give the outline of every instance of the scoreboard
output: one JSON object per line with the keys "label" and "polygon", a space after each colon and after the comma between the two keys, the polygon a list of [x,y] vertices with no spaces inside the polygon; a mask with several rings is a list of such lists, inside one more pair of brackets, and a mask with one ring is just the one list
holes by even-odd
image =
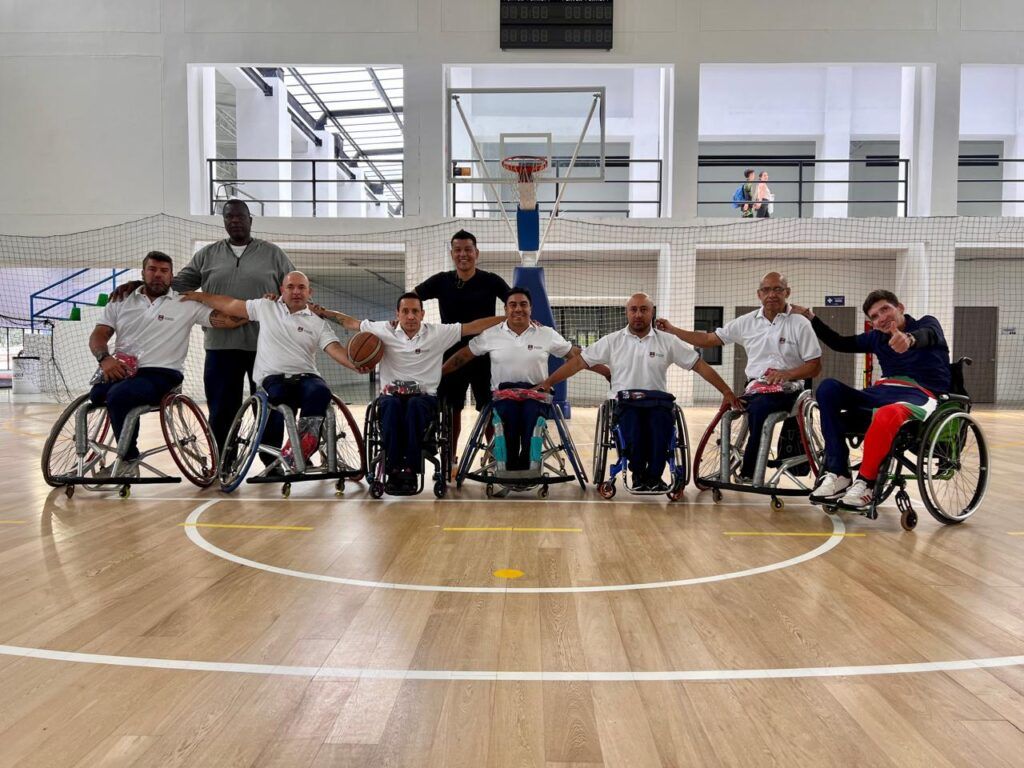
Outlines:
{"label": "scoreboard", "polygon": [[500,0],[500,46],[502,50],[519,49],[599,49],[608,50],[612,49],[613,0]]}

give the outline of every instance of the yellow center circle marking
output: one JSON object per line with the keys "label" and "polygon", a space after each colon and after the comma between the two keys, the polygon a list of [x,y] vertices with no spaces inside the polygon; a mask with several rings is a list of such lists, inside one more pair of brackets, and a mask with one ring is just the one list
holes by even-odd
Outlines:
{"label": "yellow center circle marking", "polygon": [[524,572],[516,569],[500,569],[493,572],[494,577],[509,579],[517,579],[524,576]]}

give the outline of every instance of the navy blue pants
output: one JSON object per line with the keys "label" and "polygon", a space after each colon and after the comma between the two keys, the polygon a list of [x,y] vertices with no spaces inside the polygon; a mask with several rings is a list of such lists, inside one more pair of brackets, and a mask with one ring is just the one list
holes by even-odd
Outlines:
{"label": "navy blue pants", "polygon": [[438,400],[436,396],[421,394],[410,396],[383,395],[379,398],[378,407],[387,472],[399,469],[407,469],[418,470],[420,463],[420,456],[429,424],[438,414]]}
{"label": "navy blue pants", "polygon": [[[510,470],[528,469],[530,465],[530,451],[531,439],[539,416],[549,417],[550,407],[547,403],[532,399],[525,399],[521,401],[509,400],[492,400],[492,406],[502,422],[507,454],[506,468]],[[535,385],[524,382],[504,382],[499,385],[500,390],[513,388],[528,389]]]}
{"label": "navy blue pants", "polygon": [[[207,350],[204,373],[204,386],[211,430],[219,449],[223,446],[233,421],[242,403],[245,384],[248,380],[250,394],[258,389],[252,378],[256,352],[247,350]],[[271,413],[261,442],[280,447],[283,434],[283,421],[278,413]],[[272,460],[270,455],[260,455],[265,464]]]}
{"label": "navy blue pants", "polygon": [[[108,412],[115,437],[120,438],[126,417],[132,409],[141,406],[157,406],[166,394],[182,382],[183,376],[181,372],[171,369],[150,367],[138,369],[136,375],[130,378],[114,382],[102,382],[93,386],[90,392],[90,401],[98,405],[105,404]],[[137,444],[138,430],[136,426],[124,458],[133,459],[139,455]]]}
{"label": "navy blue pants", "polygon": [[673,426],[673,404],[669,400],[651,407],[641,406],[631,401],[619,401],[617,405],[617,422],[629,461],[629,468],[635,478],[655,480],[660,479],[665,467]]}
{"label": "navy blue pants", "polygon": [[756,466],[762,427],[770,414],[780,411],[790,411],[800,392],[791,393],[768,393],[755,395],[744,398],[749,429],[749,433],[744,453],[741,471],[741,475],[748,478],[753,478]]}
{"label": "navy blue pants", "polygon": [[266,392],[271,405],[287,405],[297,417],[301,408],[301,417],[324,417],[331,400],[331,391],[323,379],[315,375],[288,377],[281,374],[265,377],[261,385]]}
{"label": "navy blue pants", "polygon": [[864,416],[872,415],[873,411],[886,405],[900,402],[924,405],[930,400],[925,393],[913,387],[894,385],[876,385],[863,390],[854,389],[835,379],[825,379],[819,386],[815,394],[820,410],[821,427],[825,444],[825,470],[842,476],[850,476],[849,449],[845,436],[848,422],[844,420],[842,412],[860,410]]}

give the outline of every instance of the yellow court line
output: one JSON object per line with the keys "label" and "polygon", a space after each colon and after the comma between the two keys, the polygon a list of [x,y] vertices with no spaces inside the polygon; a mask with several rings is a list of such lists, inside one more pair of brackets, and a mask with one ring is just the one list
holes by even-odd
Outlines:
{"label": "yellow court line", "polygon": [[199,523],[180,523],[179,526],[190,527],[218,528],[231,529],[249,529],[272,530],[303,531],[311,531],[315,528],[302,526],[285,526],[263,525],[229,524]]}
{"label": "yellow court line", "polygon": [[540,528],[518,527],[447,527],[443,529],[446,532],[582,532],[583,528]]}
{"label": "yellow court line", "polygon": [[1024,536],[1024,531],[1012,531],[1007,533],[1009,534],[1007,535],[1016,536]]}
{"label": "yellow court line", "polygon": [[863,537],[868,534],[862,533],[840,533],[818,532],[763,532],[741,531],[725,531],[722,535],[733,536],[767,536],[771,537],[780,536],[805,537],[831,537],[835,536],[850,537]]}
{"label": "yellow court line", "polygon": [[0,525],[15,525],[24,524],[28,521],[18,520],[0,520]]}

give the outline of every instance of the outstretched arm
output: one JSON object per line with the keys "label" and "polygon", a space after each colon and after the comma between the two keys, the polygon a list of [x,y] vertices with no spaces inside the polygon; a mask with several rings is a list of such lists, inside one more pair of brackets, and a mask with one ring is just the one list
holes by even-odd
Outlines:
{"label": "outstretched arm", "polygon": [[193,301],[205,304],[222,313],[231,316],[248,318],[248,314],[245,301],[228,296],[194,291],[181,294],[181,301]]}
{"label": "outstretched arm", "polygon": [[477,335],[489,328],[499,324],[505,320],[505,316],[491,316],[472,321],[472,322],[462,324],[462,337],[468,336]]}
{"label": "outstretched arm", "polygon": [[345,347],[339,342],[333,342],[324,348],[324,352],[330,357],[344,367],[362,374],[367,373],[372,370],[372,366],[357,367],[352,362]]}
{"label": "outstretched arm", "polygon": [[709,347],[722,346],[723,342],[719,336],[713,332],[689,331],[681,329],[673,325],[669,320],[662,318],[658,318],[654,324],[657,330],[673,334],[683,341],[697,347]]}
{"label": "outstretched arm", "polygon": [[792,312],[802,315],[811,321],[812,327],[818,338],[833,350],[846,353],[855,353],[864,351],[858,343],[859,335],[844,336],[833,330],[820,318],[816,316],[810,308],[792,304]]}
{"label": "outstretched arm", "polygon": [[335,323],[350,331],[358,331],[360,328],[360,320],[339,311],[329,310],[320,305],[310,302],[308,306],[310,310],[320,317]]}
{"label": "outstretched arm", "polygon": [[209,322],[213,328],[231,329],[239,327],[248,323],[249,319],[245,317],[229,316],[215,309],[210,315]]}
{"label": "outstretched arm", "polygon": [[549,390],[559,383],[567,379],[587,366],[586,362],[581,354],[568,359],[565,363],[552,373],[542,382],[535,387],[535,389],[542,390]]}
{"label": "outstretched arm", "polygon": [[469,347],[464,347],[446,361],[441,369],[442,376],[445,376],[462,367],[476,357]]}
{"label": "outstretched arm", "polygon": [[692,370],[713,386],[723,395],[724,402],[728,403],[733,410],[744,410],[743,404],[731,389],[710,365],[708,365],[703,359],[697,361]]}

